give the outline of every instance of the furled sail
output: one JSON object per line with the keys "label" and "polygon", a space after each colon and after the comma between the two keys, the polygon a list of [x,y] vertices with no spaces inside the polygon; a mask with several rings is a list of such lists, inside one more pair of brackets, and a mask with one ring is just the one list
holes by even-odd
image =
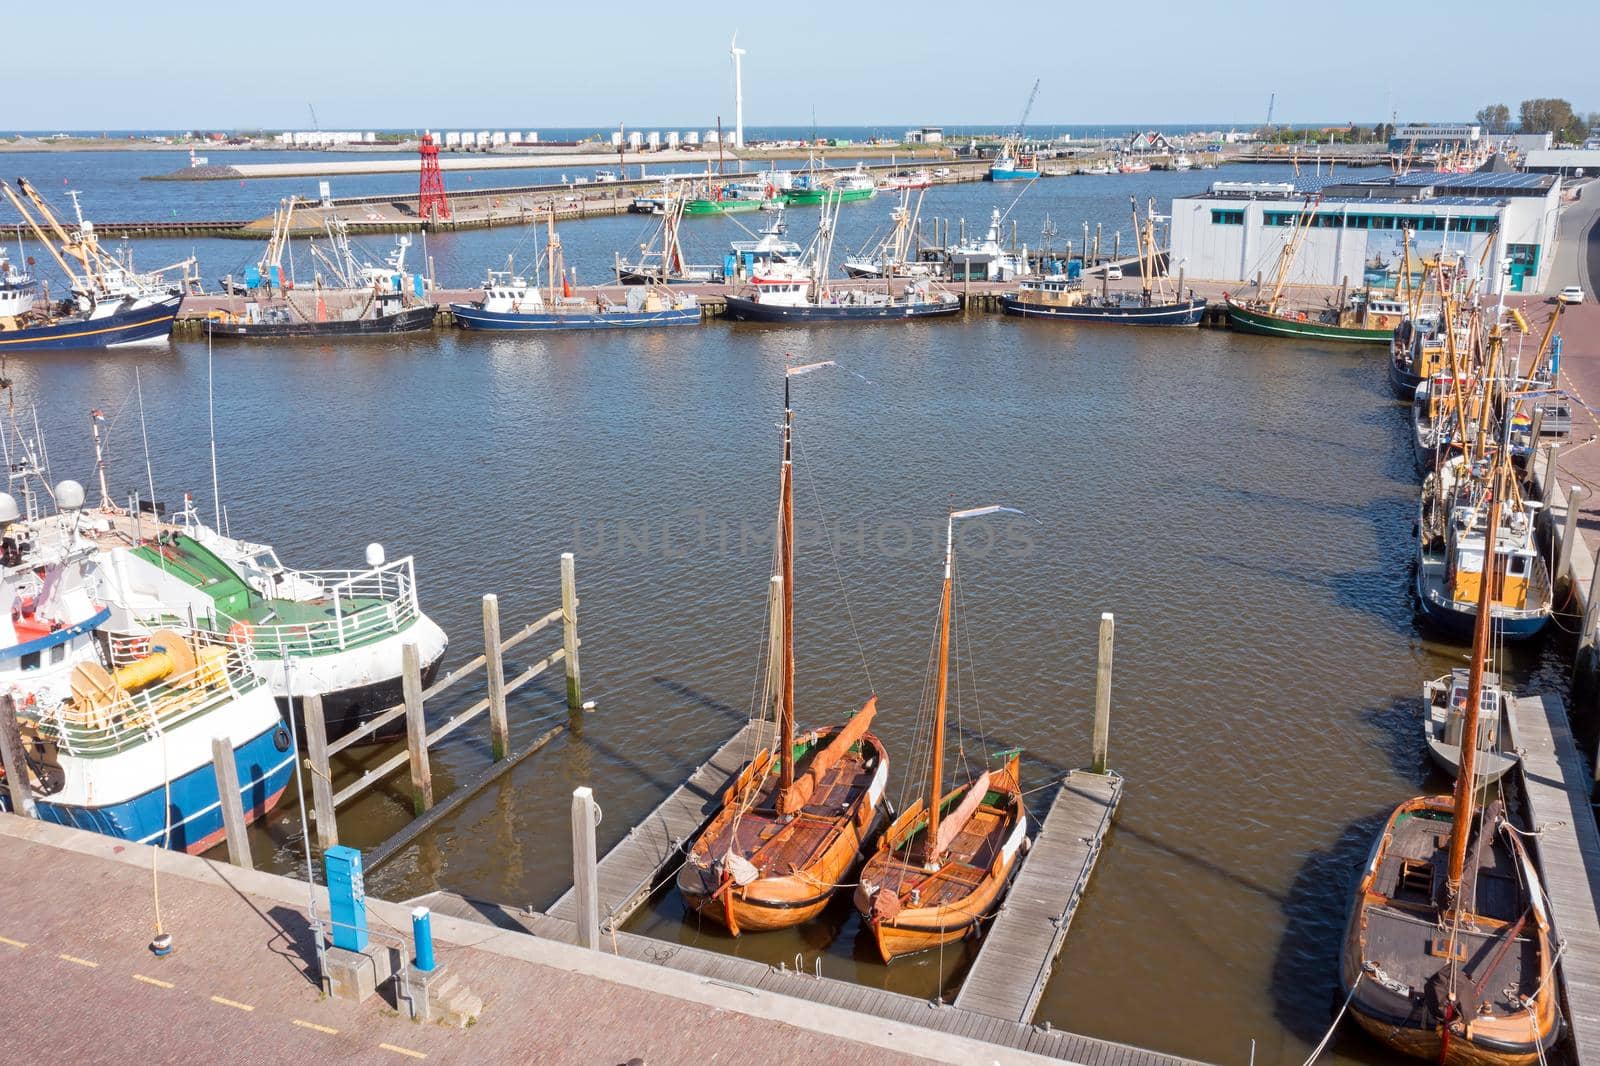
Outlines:
{"label": "furled sail", "polygon": [[990,772],[986,770],[971,786],[966,795],[956,809],[941,822],[929,858],[943,855],[982,803],[987,793],[990,780]]}
{"label": "furled sail", "polygon": [[778,808],[780,814],[796,813],[809,802],[817,786],[830,769],[839,762],[866,733],[875,714],[876,696],[870,699],[840,731],[826,748],[816,754],[805,772],[779,797]]}

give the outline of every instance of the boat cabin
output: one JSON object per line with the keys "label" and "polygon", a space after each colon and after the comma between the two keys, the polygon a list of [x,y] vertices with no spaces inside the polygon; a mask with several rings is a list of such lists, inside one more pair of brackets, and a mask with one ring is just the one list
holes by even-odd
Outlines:
{"label": "boat cabin", "polygon": [[[1503,515],[1501,526],[1494,539],[1493,553],[1496,576],[1496,593],[1493,602],[1496,613],[1543,610],[1550,600],[1550,583],[1548,570],[1538,551],[1534,536],[1534,518],[1539,504],[1527,502],[1522,510]],[[1479,500],[1470,500],[1455,507],[1450,525],[1446,577],[1451,599],[1460,604],[1476,605],[1479,599],[1486,552],[1485,523],[1488,511]]]}

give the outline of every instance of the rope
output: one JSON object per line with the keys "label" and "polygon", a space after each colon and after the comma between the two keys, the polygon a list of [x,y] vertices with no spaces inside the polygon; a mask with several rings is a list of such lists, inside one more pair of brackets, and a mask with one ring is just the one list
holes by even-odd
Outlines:
{"label": "rope", "polygon": [[[166,850],[170,845],[171,813],[171,778],[168,766],[168,750],[166,732],[152,721],[152,727],[159,737],[161,742],[164,784],[164,805],[163,810],[164,826],[161,850]],[[158,861],[160,851],[152,848],[152,891],[154,918],[157,938],[165,933],[161,913],[159,894]]]}
{"label": "rope", "polygon": [[1341,1006],[1327,1032],[1305,1061],[1303,1066],[1311,1066],[1324,1051],[1335,1033],[1357,991],[1362,980],[1366,975],[1364,970],[1358,973],[1344,1002]]}
{"label": "rope", "polygon": [[[828,548],[835,575],[838,582],[849,626],[859,654],[868,686],[869,693],[876,694],[863,644],[853,611],[848,590],[848,585],[844,579],[837,550],[829,533],[827,520],[823,517],[820,522],[825,543]],[[822,507],[817,487],[817,480],[810,472],[805,450],[800,444],[799,435],[791,430],[791,441],[805,471],[807,483],[812,495],[817,515],[822,516]]]}

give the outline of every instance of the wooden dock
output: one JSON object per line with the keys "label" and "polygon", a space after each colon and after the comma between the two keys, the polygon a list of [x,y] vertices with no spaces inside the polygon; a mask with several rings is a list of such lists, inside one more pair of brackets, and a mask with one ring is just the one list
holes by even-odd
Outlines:
{"label": "wooden dock", "polygon": [[1546,894],[1552,908],[1556,939],[1565,944],[1560,963],[1567,1007],[1566,1016],[1580,1063],[1600,1064],[1600,914],[1596,914],[1600,890],[1600,835],[1590,803],[1591,777],[1573,736],[1562,698],[1550,693],[1516,699],[1523,754],[1519,771],[1527,794]]}
{"label": "wooden dock", "polygon": [[956,1008],[1025,1024],[1032,1019],[1065,941],[1073,917],[1087,887],[1122,794],[1121,775],[1074,770],[1063,779],[1059,789],[955,999]]}
{"label": "wooden dock", "polygon": [[[744,762],[754,754],[754,742],[764,723],[751,720],[717,749],[686,781],[634,827],[598,864],[598,890],[602,928],[616,929],[643,903],[686,844],[713,814],[722,794]],[[576,894],[571,888],[546,911],[551,915],[569,921],[576,920]]]}
{"label": "wooden dock", "polygon": [[[707,982],[761,990],[858,1012],[1070,1062],[1103,1066],[1200,1066],[1191,1060],[1043,1026],[1034,1026],[918,998],[683,945],[671,944],[634,934],[620,932],[605,938],[603,951],[614,948],[617,954],[692,974]],[[551,939],[575,941],[574,924],[545,915],[521,911],[444,892],[435,892],[406,902],[425,905],[435,912]]]}

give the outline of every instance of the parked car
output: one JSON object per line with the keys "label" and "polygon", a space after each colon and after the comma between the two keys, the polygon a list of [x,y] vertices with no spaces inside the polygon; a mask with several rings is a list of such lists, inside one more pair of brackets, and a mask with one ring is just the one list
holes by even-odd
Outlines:
{"label": "parked car", "polygon": [[1580,286],[1568,286],[1559,291],[1556,297],[1557,301],[1564,304],[1580,304],[1584,302],[1584,294]]}
{"label": "parked car", "polygon": [[1105,277],[1109,280],[1123,280],[1123,270],[1118,266],[1109,266],[1105,272]]}

